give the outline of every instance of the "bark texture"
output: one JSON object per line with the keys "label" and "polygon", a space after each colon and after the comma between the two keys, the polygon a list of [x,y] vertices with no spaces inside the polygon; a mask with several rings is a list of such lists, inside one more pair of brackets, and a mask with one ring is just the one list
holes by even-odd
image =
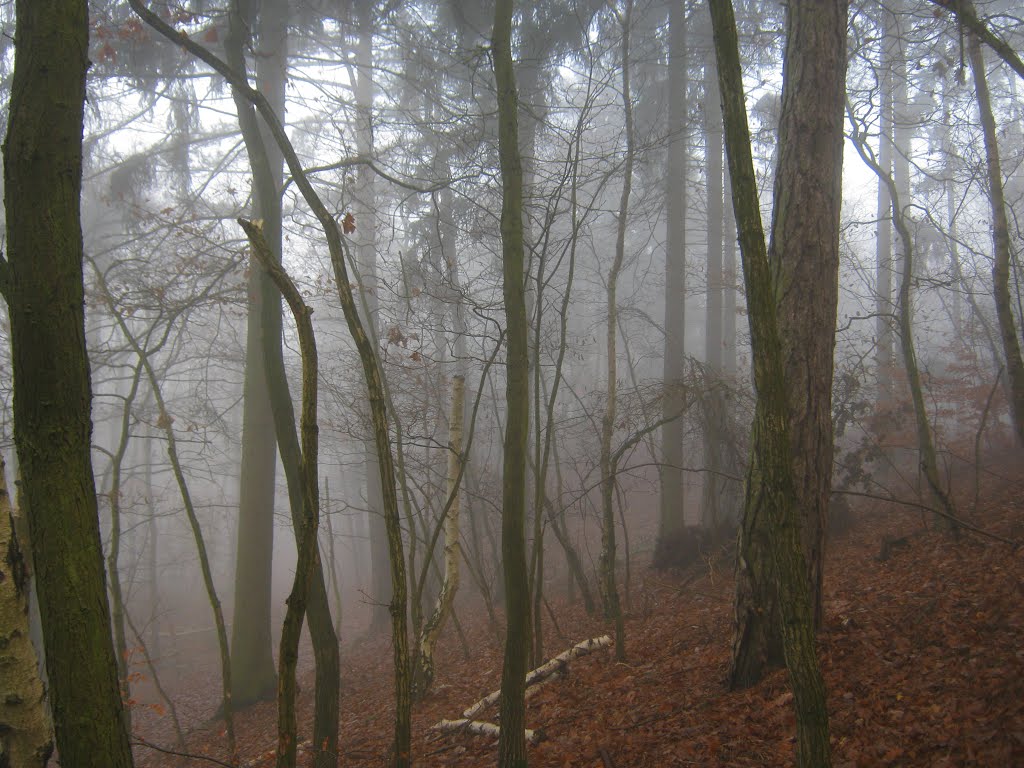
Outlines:
{"label": "bark texture", "polygon": [[64,765],[80,768],[120,768],[133,764],[125,727],[111,636],[91,460],[91,388],[84,329],[83,258],[80,212],[83,114],[88,53],[88,12],[86,0],[18,0],[15,59],[4,160],[8,262],[0,260],[0,282],[8,302],[13,362],[15,439],[26,500],[57,745]]}
{"label": "bark texture", "polygon": [[[820,626],[826,514],[831,487],[833,449],[831,397],[836,316],[845,74],[846,4],[836,3],[813,11],[805,2],[790,5],[779,138],[779,159],[774,194],[772,238],[768,254],[787,390],[787,420],[792,458],[796,508],[810,592],[813,626]],[[736,636],[730,682],[736,688],[758,681],[768,667],[782,662],[780,617],[767,568],[770,561],[764,548],[772,544],[771,517],[749,509],[741,527],[739,569],[737,575]],[[770,438],[755,428],[753,463],[757,464],[762,451],[758,441]]]}
{"label": "bark texture", "polygon": [[[786,284],[777,282],[781,271],[777,259],[771,266],[766,252],[750,148],[735,22],[730,2],[710,2],[725,122],[726,142],[749,311],[756,391],[753,454],[747,478],[744,524],[753,516],[766,526],[770,551],[758,553],[757,565],[767,565],[779,609],[783,649],[792,684],[797,723],[797,765],[827,767],[830,763],[826,695],[814,645],[814,607],[801,534],[801,489],[798,484],[791,429],[791,408],[786,402],[794,387],[787,379],[788,357],[783,340],[784,322],[778,306],[779,296],[785,296]],[[789,163],[801,164],[806,158],[786,156],[799,148],[822,153],[819,164],[841,152],[843,75],[845,69],[846,3],[839,2],[825,6],[811,0],[795,0],[789,4],[784,74],[779,179],[776,186],[774,252],[789,245],[782,233],[787,231],[786,217],[800,212],[793,206],[800,194],[783,182],[784,178],[817,188],[820,203],[830,189],[839,192],[833,166],[812,165],[801,179],[785,171]],[[737,638],[743,638],[742,611],[755,608],[737,586]],[[741,537],[739,556],[740,579],[751,564]],[[838,200],[832,225],[838,243]],[[808,132],[814,143],[807,145],[796,143]]]}

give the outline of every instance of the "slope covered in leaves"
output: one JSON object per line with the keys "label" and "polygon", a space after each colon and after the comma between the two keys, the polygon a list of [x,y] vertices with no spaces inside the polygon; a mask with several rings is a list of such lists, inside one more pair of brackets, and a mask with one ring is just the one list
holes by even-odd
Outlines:
{"label": "slope covered in leaves", "polygon": [[[1024,766],[1024,551],[971,533],[958,536],[926,529],[921,511],[867,502],[857,512],[859,522],[830,548],[826,588],[826,624],[819,645],[829,696],[835,766]],[[682,766],[783,766],[792,765],[794,722],[786,673],[780,670],[749,691],[727,692],[723,684],[729,658],[732,582],[727,564],[711,562],[684,573],[645,573],[633,590],[625,663],[616,663],[607,649],[571,662],[567,677],[542,687],[528,702],[528,726],[542,731],[545,739],[532,750],[532,765],[607,768]],[[469,657],[450,626],[438,651],[438,689],[414,710],[414,749],[419,766],[483,766],[495,763],[493,738],[431,730],[441,718],[460,718],[461,711],[498,687],[501,667],[500,647],[480,613],[462,612]],[[391,654],[384,638],[362,641],[345,649],[341,734],[343,766],[379,766],[390,742]],[[987,503],[969,518],[980,527],[1018,541],[1024,539],[1024,490],[1017,470],[1008,470],[990,487]],[[252,707],[239,716],[238,735],[243,766],[272,766],[276,723],[273,704]],[[547,657],[607,631],[602,622],[556,600],[557,626],[549,618],[545,627]],[[219,728],[208,726],[190,735],[188,751],[225,760]],[[217,684],[208,674],[192,688],[193,711],[216,708]],[[151,714],[137,725],[141,735],[166,746],[173,743],[169,724]],[[310,734],[312,674],[307,669],[303,683],[301,731]],[[171,757],[139,747],[142,766],[178,765]],[[477,717],[494,721],[493,707]]]}

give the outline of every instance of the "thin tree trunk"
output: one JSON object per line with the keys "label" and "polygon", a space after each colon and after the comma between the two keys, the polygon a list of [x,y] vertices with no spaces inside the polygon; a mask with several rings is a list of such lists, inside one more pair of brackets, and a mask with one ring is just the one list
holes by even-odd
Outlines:
{"label": "thin tree trunk", "polygon": [[976,88],[986,151],[990,203],[992,211],[994,262],[992,271],[996,309],[1009,383],[1010,407],[1018,443],[1024,447],[1024,362],[1012,307],[1009,289],[1010,261],[1010,241],[999,149],[981,45],[977,35],[970,33],[968,47],[970,64]]}
{"label": "thin tree trunk", "polygon": [[[119,562],[122,529],[121,518],[121,483],[123,464],[130,440],[131,412],[142,376],[143,361],[140,357],[133,371],[130,388],[123,401],[117,449],[111,458],[111,485],[109,493],[111,535],[107,559],[107,576],[110,586],[111,614],[114,636],[114,645],[118,663],[118,673],[123,697],[125,701],[131,700],[131,686],[128,668],[129,655],[125,629],[125,608],[120,579]],[[125,707],[125,727],[131,732],[131,709]]]}
{"label": "thin tree trunk", "polygon": [[[268,275],[260,284],[260,352],[268,396],[272,407],[273,426],[288,488],[289,504],[297,546],[302,547],[301,534],[305,521],[302,470],[302,450],[296,430],[293,404],[284,366],[281,333],[282,326],[280,293]],[[340,675],[338,640],[333,626],[319,548],[314,545],[314,562],[305,612],[313,647],[316,671],[313,735],[315,768],[332,768],[337,765]],[[282,151],[272,140],[268,124],[255,118],[243,93],[233,90],[237,112],[253,174],[256,209],[263,217],[263,238],[277,262],[281,262],[283,219],[280,191],[282,176]],[[261,38],[266,60],[260,64],[257,80],[265,83],[265,89],[275,101],[275,114],[283,115],[287,49],[287,39],[277,35],[287,27],[288,5],[274,1],[260,12],[260,26],[267,31]],[[237,71],[246,71],[241,42],[245,32],[242,20],[236,9],[231,18],[231,33],[225,45],[230,62]],[[270,559],[262,565],[270,572]],[[281,684],[278,680],[278,698]]]}
{"label": "thin tree trunk", "polygon": [[452,395],[450,416],[447,473],[447,511],[444,517],[445,538],[444,555],[444,581],[434,609],[420,633],[417,658],[414,664],[413,690],[416,697],[423,698],[431,687],[434,677],[433,652],[438,638],[446,620],[452,612],[452,606],[459,585],[461,554],[459,516],[460,510],[459,484],[462,472],[462,446],[464,403],[464,377],[455,375],[452,380]]}
{"label": "thin tree trunk", "polygon": [[600,558],[601,592],[605,617],[614,620],[616,634],[615,645],[617,661],[625,661],[624,624],[616,580],[616,552],[614,502],[616,482],[611,445],[615,427],[617,388],[617,285],[625,254],[625,241],[634,159],[633,113],[630,86],[630,43],[632,0],[626,0],[625,8],[620,20],[623,38],[621,50],[622,76],[622,96],[625,124],[625,159],[623,185],[620,196],[614,256],[607,280],[606,360],[607,368],[607,382],[606,405],[602,421],[600,454],[602,517],[602,546]]}
{"label": "thin tree trunk", "polygon": [[499,146],[502,186],[501,232],[503,263],[503,292],[507,329],[506,400],[507,422],[504,440],[502,495],[502,548],[506,611],[506,631],[500,702],[499,766],[503,768],[525,768],[527,761],[525,734],[525,679],[531,642],[530,607],[524,524],[526,488],[526,467],[529,426],[529,373],[528,320],[524,285],[523,170],[518,141],[518,105],[511,47],[513,0],[496,0],[492,49],[497,91]]}
{"label": "thin tree trunk", "polygon": [[716,535],[722,522],[722,490],[725,481],[721,478],[723,449],[726,439],[724,432],[724,398],[721,385],[723,331],[722,326],[723,300],[722,275],[724,210],[723,205],[723,130],[713,49],[707,53],[704,78],[705,116],[705,161],[707,184],[707,249],[706,282],[705,364],[704,428],[703,432],[705,473],[702,497],[701,526]]}
{"label": "thin tree trunk", "polygon": [[[880,426],[892,420],[886,415],[892,407],[893,339],[893,318],[895,311],[892,293],[893,248],[892,223],[892,202],[888,186],[879,180],[877,192],[877,214],[875,306],[875,327],[876,345],[875,358],[878,389],[877,403],[881,410]],[[880,8],[885,19],[879,75],[880,127],[878,161],[887,174],[891,174],[893,150],[893,63],[898,53],[893,15],[888,9]]]}
{"label": "thin tree trunk", "polygon": [[300,636],[314,569],[318,565],[316,557],[319,515],[317,388],[318,372],[317,351],[311,320],[312,311],[304,302],[298,290],[278,262],[263,234],[262,227],[241,219],[239,223],[246,232],[255,259],[269,274],[291,309],[297,326],[302,364],[302,392],[300,424],[301,439],[300,458],[303,519],[298,538],[298,553],[292,589],[288,599],[279,652],[278,681],[278,727],[277,768],[295,768],[297,755],[296,688],[296,670]]}
{"label": "thin tree trunk", "polygon": [[[687,116],[689,77],[686,25],[686,2],[675,2],[671,4],[669,21],[670,69],[669,118],[671,141],[668,147],[668,171],[666,179],[666,260],[664,324],[665,343],[664,347],[662,417],[668,419],[681,411],[685,397],[685,381],[686,238],[688,149],[688,120]],[[684,420],[677,418],[666,422],[661,431],[661,453],[658,539],[655,552],[667,551],[682,533],[685,523],[685,491],[683,465]]]}
{"label": "thin tree trunk", "polygon": [[148,10],[140,0],[129,0],[129,5],[144,21],[167,39],[204,61],[227,80],[230,85],[250,103],[263,119],[284,157],[295,184],[316,218],[327,243],[340,302],[349,332],[357,349],[366,386],[379,465],[392,571],[392,642],[395,673],[396,714],[391,762],[395,768],[404,768],[410,764],[411,718],[410,681],[407,622],[407,588],[404,553],[389,429],[389,415],[379,358],[359,314],[348,270],[348,245],[342,238],[341,228],[312,185],[278,117],[263,94],[250,86],[244,77],[200,45],[179,34],[156,14]]}
{"label": "thin tree trunk", "polygon": [[897,308],[901,350],[910,389],[915,418],[920,466],[931,493],[942,509],[942,524],[948,527],[955,518],[955,508],[941,481],[930,421],[925,403],[913,336],[911,286],[914,266],[913,239],[901,206],[901,200],[893,177],[885,173],[866,148],[864,136],[852,117],[853,128],[852,142],[864,162],[889,189],[893,201],[892,220],[903,247],[903,258]]}

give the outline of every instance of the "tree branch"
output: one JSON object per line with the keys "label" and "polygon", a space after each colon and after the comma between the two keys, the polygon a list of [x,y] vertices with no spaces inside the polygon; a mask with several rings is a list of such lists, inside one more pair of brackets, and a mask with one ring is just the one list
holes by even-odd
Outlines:
{"label": "tree branch", "polygon": [[977,12],[971,0],[930,0],[933,4],[952,13],[960,24],[966,27],[976,35],[1022,78],[1024,78],[1024,62],[1011,46],[991,31],[986,23],[978,17]]}

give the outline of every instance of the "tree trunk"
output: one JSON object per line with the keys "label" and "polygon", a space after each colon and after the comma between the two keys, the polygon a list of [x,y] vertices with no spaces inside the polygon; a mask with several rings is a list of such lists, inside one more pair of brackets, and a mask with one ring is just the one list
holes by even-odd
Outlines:
{"label": "tree trunk", "polygon": [[395,485],[395,472],[390,440],[388,408],[378,354],[360,318],[347,265],[348,251],[339,223],[327,208],[310,181],[280,120],[263,94],[254,88],[233,68],[190,39],[179,34],[156,14],[148,10],[140,0],[128,0],[130,6],[145,22],[174,44],[184,48],[210,66],[227,80],[235,93],[244,97],[253,107],[246,115],[258,111],[281,151],[296,186],[317,220],[328,247],[338,295],[349,332],[357,349],[368,396],[381,482],[392,572],[392,642],[395,673],[396,713],[391,763],[396,768],[410,765],[411,715],[409,659],[407,629],[407,588],[402,536]]}
{"label": "tree trunk", "polygon": [[611,445],[615,429],[617,388],[617,285],[625,254],[625,239],[634,160],[633,112],[630,88],[630,32],[632,0],[626,0],[621,20],[622,38],[622,95],[625,125],[625,155],[624,174],[617,218],[615,252],[606,283],[607,307],[606,336],[607,389],[605,410],[602,420],[600,452],[602,519],[602,546],[600,558],[600,586],[605,617],[614,620],[616,633],[616,659],[625,661],[624,636],[624,624],[616,580],[616,558],[615,521],[613,507],[616,483],[616,478]]}
{"label": "tree trunk", "polygon": [[[877,405],[880,409],[879,427],[892,421],[890,415],[893,405],[892,376],[894,363],[893,350],[894,305],[892,271],[893,267],[892,201],[887,185],[879,181],[877,193],[876,279],[875,286],[875,326],[876,345],[875,360],[878,385]],[[881,8],[881,12],[885,18],[885,31],[882,37],[882,53],[878,75],[879,89],[880,131],[878,156],[879,162],[887,174],[891,174],[893,149],[893,62],[898,54],[893,15],[888,9]]]}
{"label": "tree trunk", "polygon": [[[297,547],[301,547],[305,523],[302,459],[302,450],[296,429],[293,405],[284,365],[281,335],[282,325],[280,292],[265,269],[253,271],[266,273],[259,302],[261,315],[261,355],[277,444],[287,482],[291,517]],[[331,768],[337,764],[340,674],[338,640],[332,621],[319,547],[314,543],[308,594],[303,596],[316,667],[313,736],[315,768]],[[255,208],[263,217],[263,239],[277,263],[281,263],[283,219],[280,190],[282,179],[282,150],[274,141],[266,121],[256,119],[247,100],[241,93],[235,92],[236,109],[253,172]],[[257,81],[265,83],[264,91],[277,114],[283,116],[287,50],[287,4],[279,1],[265,5],[259,17],[262,56],[257,57]],[[233,14],[231,38],[225,43],[228,55],[236,70],[244,72],[245,64],[240,43],[244,32],[241,16]],[[280,699],[281,680],[276,688]],[[270,560],[264,564],[269,572]]]}
{"label": "tree trunk", "polygon": [[316,558],[319,520],[317,389],[318,372],[317,351],[310,317],[313,312],[304,302],[298,290],[284,271],[263,235],[262,227],[244,220],[238,220],[248,237],[254,258],[269,275],[291,308],[298,331],[302,368],[302,394],[300,423],[301,439],[300,458],[303,523],[298,529],[298,552],[292,589],[288,599],[279,652],[278,681],[278,731],[277,768],[295,768],[297,758],[296,673],[299,640],[313,573],[318,563]]}
{"label": "tree trunk", "polygon": [[84,331],[83,258],[80,212],[83,116],[88,50],[88,9],[85,0],[17,0],[16,46],[7,135],[4,147],[8,262],[0,258],[0,286],[9,307],[13,369],[15,438],[27,506],[56,740],[63,764],[80,768],[121,768],[133,762],[124,722],[112,643],[90,451],[92,394]]}
{"label": "tree trunk", "polygon": [[502,549],[506,610],[506,632],[500,703],[499,765],[503,768],[525,768],[527,760],[525,735],[525,680],[531,643],[530,610],[525,538],[526,465],[529,427],[529,377],[528,322],[524,284],[523,171],[518,142],[518,105],[511,47],[513,0],[496,0],[492,49],[497,91],[499,147],[503,199],[501,221],[503,272],[503,289],[507,334],[506,406],[507,418],[504,441],[502,493]]}
{"label": "tree trunk", "polygon": [[938,513],[947,527],[953,525],[956,518],[952,500],[945,490],[939,472],[933,437],[924,396],[913,337],[911,287],[914,265],[913,238],[901,202],[896,183],[891,175],[886,174],[866,149],[864,136],[855,123],[853,127],[852,143],[864,162],[888,188],[893,201],[892,220],[902,246],[903,257],[897,307],[899,335],[902,357],[907,376],[915,419],[920,467],[932,495],[941,508]]}
{"label": "tree trunk", "polygon": [[[380,480],[380,470],[373,436],[364,441],[366,492],[370,535],[372,627],[379,631],[388,625],[388,608],[392,598],[392,572],[384,510],[384,492]],[[374,171],[365,163],[356,170],[356,186],[353,203],[353,213],[358,226],[354,235],[360,302],[365,309],[363,323],[372,339],[378,338],[378,293],[377,278],[375,178]],[[362,2],[357,5],[356,79],[355,86],[356,108],[356,149],[360,157],[371,158],[373,150],[372,104],[374,92],[373,73],[373,7],[371,2]]]}
{"label": "tree trunk", "polygon": [[[282,320],[279,295],[265,270],[255,268],[249,272],[245,378],[243,388],[242,453],[239,484],[239,511],[231,652],[233,664],[232,685],[233,704],[240,707],[275,696],[276,676],[272,651],[271,606],[275,481],[277,465],[275,418],[267,378],[266,341],[280,349]],[[287,47],[287,3],[269,2],[258,16],[260,54],[256,58],[256,81],[276,111],[284,120]],[[266,236],[280,254],[282,159],[278,149],[264,140],[262,148],[251,147],[248,151],[263,154],[267,174],[260,173],[253,161],[254,215],[264,220]],[[237,36],[226,45],[241,45],[241,38]],[[237,15],[238,0],[232,0]]]}
{"label": "tree trunk", "polygon": [[[821,624],[825,523],[832,476],[832,439],[831,396],[837,295],[845,64],[846,6],[839,4],[828,14],[815,14],[808,6],[791,6],[790,11],[771,245],[769,249],[773,290],[788,391],[787,417],[798,522],[811,604],[813,629]],[[742,527],[737,578],[736,632],[730,683],[737,688],[759,681],[766,668],[781,662],[782,626],[765,567],[769,561],[762,548],[773,543],[769,515],[751,514],[748,507]],[[763,472],[759,440],[769,439],[755,430],[751,478]],[[805,214],[810,209],[819,213],[810,221]]]}
{"label": "tree trunk", "polygon": [[704,78],[704,112],[707,215],[706,306],[705,336],[704,419],[703,439],[705,468],[702,498],[701,525],[713,533],[718,531],[723,519],[722,494],[725,482],[721,476],[725,443],[725,404],[721,385],[723,328],[722,323],[723,304],[722,271],[723,249],[723,127],[713,49],[706,56]]}
{"label": "tree trunk", "polygon": [[998,142],[985,70],[984,59],[979,38],[972,32],[969,36],[969,60],[976,88],[985,144],[991,208],[992,212],[994,261],[992,273],[996,308],[1009,382],[1010,408],[1018,443],[1024,446],[1024,364],[1009,291],[1010,260],[1010,239]]}
{"label": "tree trunk", "polygon": [[[686,3],[676,2],[671,5],[669,21],[670,68],[669,119],[671,140],[668,146],[668,171],[666,179],[666,259],[664,322],[665,344],[664,348],[662,418],[668,419],[682,411],[684,400],[685,352],[686,261],[687,172],[688,140],[687,93],[689,83],[686,32]],[[681,534],[685,523],[685,493],[683,465],[684,422],[680,417],[665,422],[661,430],[661,450],[658,542],[655,550],[659,552],[669,549]]]}
{"label": "tree trunk", "polygon": [[[132,408],[139,389],[143,368],[143,361],[140,357],[134,369],[129,390],[123,400],[117,448],[111,459],[111,485],[108,497],[110,505],[110,540],[107,561],[107,576],[110,586],[111,614],[116,657],[118,662],[118,675],[124,701],[131,700],[131,685],[128,664],[130,655],[127,644],[125,628],[125,615],[126,609],[120,581],[119,562],[122,530],[121,515],[122,479],[123,463],[130,441]],[[132,728],[131,710],[125,707],[125,724],[130,733]]]}
{"label": "tree trunk", "polygon": [[5,460],[0,453],[0,649],[0,689],[6,693],[0,704],[0,765],[24,768],[45,768],[53,749],[53,730],[45,699],[45,690],[39,675],[38,660],[29,635],[28,600],[30,576],[14,531],[13,512],[7,488]]}
{"label": "tree trunk", "polygon": [[[803,299],[818,305],[817,291],[822,306],[805,306],[804,311],[832,332],[820,334],[828,337],[829,349],[834,334],[835,304],[830,316],[827,311],[829,284],[834,297],[837,279],[847,5],[840,1],[826,8],[813,0],[795,0],[789,3],[771,265],[765,249],[747,125],[737,38],[731,3],[711,3],[730,171],[748,302],[756,389],[753,453],[745,493],[744,534],[753,519],[764,521],[756,530],[766,530],[769,549],[750,551],[741,537],[738,582],[745,578],[744,566],[770,567],[754,575],[774,584],[774,593],[757,597],[778,601],[785,660],[792,680],[797,723],[798,766],[827,766],[830,764],[826,696],[814,645],[814,600],[806,560],[801,507],[807,492],[800,485],[800,472],[819,472],[816,463],[805,468],[794,459],[801,428],[815,414],[807,399],[786,403],[796,386],[786,376],[794,356],[785,342],[792,343],[792,319],[786,317],[785,297],[794,290],[790,260],[802,258],[812,264],[819,281],[803,287]],[[744,639],[745,617],[739,612],[754,607],[737,601],[737,641]],[[821,211],[816,224],[810,227],[804,215],[807,210]],[[831,358],[824,369],[808,369],[811,374],[831,373]],[[797,218],[808,228],[806,232],[797,227]],[[803,411],[794,419],[794,404]],[[824,477],[831,478],[831,462]]]}
{"label": "tree trunk", "polygon": [[460,509],[459,484],[461,475],[464,404],[464,377],[455,375],[452,380],[452,396],[450,416],[447,473],[447,510],[445,514],[444,581],[434,609],[420,633],[417,658],[414,663],[413,690],[415,696],[422,699],[431,687],[434,676],[433,651],[441,631],[450,613],[459,584],[461,555],[459,515]]}

